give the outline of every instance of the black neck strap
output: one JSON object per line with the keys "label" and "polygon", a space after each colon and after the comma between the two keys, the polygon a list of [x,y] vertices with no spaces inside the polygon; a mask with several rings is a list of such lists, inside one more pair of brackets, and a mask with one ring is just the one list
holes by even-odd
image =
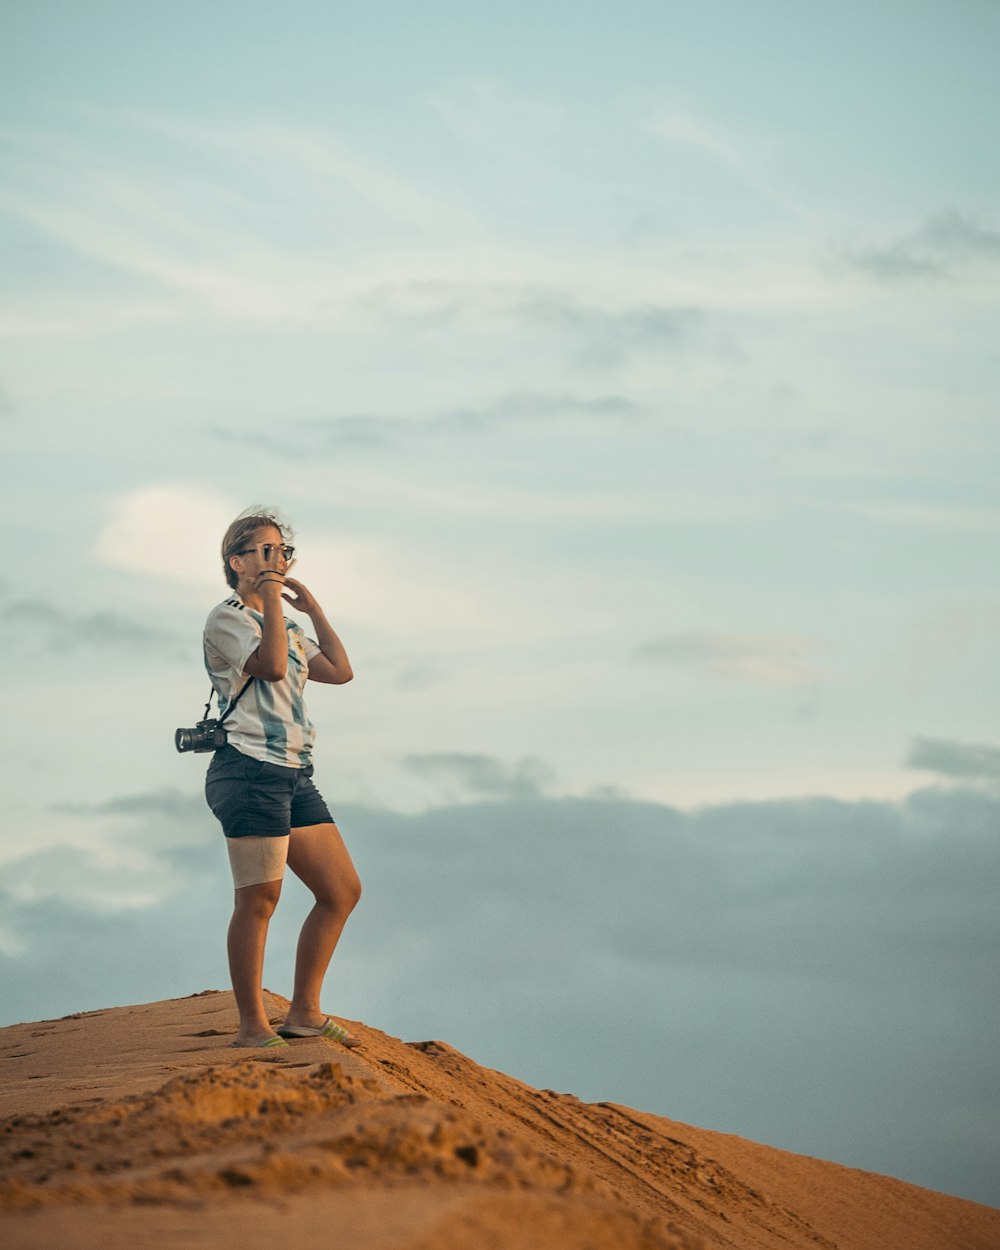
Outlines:
{"label": "black neck strap", "polygon": [[[219,718],[218,723],[220,725],[228,718],[235,708],[241,698],[255,678],[251,675],[241,689],[224,714]],[[206,703],[204,717],[206,720],[208,717],[211,703],[212,695],[216,693],[213,684],[208,702]]]}

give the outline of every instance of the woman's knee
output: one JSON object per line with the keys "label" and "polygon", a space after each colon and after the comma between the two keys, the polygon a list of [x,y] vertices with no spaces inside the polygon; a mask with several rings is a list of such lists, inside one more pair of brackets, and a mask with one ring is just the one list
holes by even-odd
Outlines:
{"label": "woman's knee", "polygon": [[237,911],[252,914],[264,919],[269,919],[273,913],[280,897],[282,883],[280,879],[239,888],[235,892],[235,906]]}
{"label": "woman's knee", "polygon": [[316,892],[315,896],[318,903],[332,911],[345,913],[349,914],[356,906],[361,896],[362,890],[360,879],[353,870],[350,875],[339,877],[330,889]]}
{"label": "woman's knee", "polygon": [[347,890],[350,908],[352,911],[361,898],[362,892],[362,887],[360,878],[355,871],[347,883]]}

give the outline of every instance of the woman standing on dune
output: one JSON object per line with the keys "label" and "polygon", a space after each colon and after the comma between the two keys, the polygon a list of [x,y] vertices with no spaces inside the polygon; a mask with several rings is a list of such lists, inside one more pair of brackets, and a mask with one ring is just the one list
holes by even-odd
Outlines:
{"label": "woman standing on dune", "polygon": [[[312,779],[311,751],[316,733],[306,714],[303,692],[307,680],[337,685],[354,677],[345,649],[315,598],[302,583],[288,575],[295,549],[287,544],[292,532],[271,509],[251,508],[230,524],[222,543],[223,570],[232,592],[209,615],[204,634],[205,662],[225,720],[227,744],[216,749],[206,777],[206,798],[223,827],[235,885],[235,906],[228,933],[229,966],[240,1022],[235,1047],[287,1047],[286,1037],[326,1036],[350,1046],[359,1043],[320,1009],[320,995],[324,976],[346,921],[361,895],[360,881],[340,833]],[[303,924],[297,948],[293,994],[286,1021],[274,1032],[263,1005],[262,982],[265,943],[269,922],[279,898],[286,863],[313,893],[316,902]],[[283,614],[283,601],[310,619],[315,640]]]}

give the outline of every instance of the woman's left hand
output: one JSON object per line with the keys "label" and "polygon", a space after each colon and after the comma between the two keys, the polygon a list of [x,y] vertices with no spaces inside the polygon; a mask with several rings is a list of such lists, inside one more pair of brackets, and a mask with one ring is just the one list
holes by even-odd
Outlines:
{"label": "woman's left hand", "polygon": [[292,595],[283,592],[282,598],[298,611],[311,615],[321,610],[317,601],[304,585],[296,579],[285,575],[285,589],[293,591]]}

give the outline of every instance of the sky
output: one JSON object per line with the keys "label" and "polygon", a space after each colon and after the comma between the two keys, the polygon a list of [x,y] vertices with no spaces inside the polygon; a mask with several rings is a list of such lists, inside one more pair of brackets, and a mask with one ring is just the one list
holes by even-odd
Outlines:
{"label": "sky", "polygon": [[[977,0],[950,3],[509,5],[172,4],[10,2],[0,16],[0,416],[7,553],[0,576],[4,677],[0,1024],[223,987],[230,884],[224,846],[200,794],[206,757],[175,754],[173,728],[196,721],[206,698],[200,630],[225,590],[217,546],[230,519],[251,503],[277,504],[296,528],[297,574],[318,596],[352,656],[354,682],[313,692],[317,777],[359,866],[366,891],[328,979],[330,1009],[410,1039],[435,1036],[510,1074],[1000,1205],[995,886],[1000,868],[1000,735],[997,731],[1000,172],[994,137],[1000,9]],[[265,981],[286,994],[304,894],[290,880],[272,929]]]}

